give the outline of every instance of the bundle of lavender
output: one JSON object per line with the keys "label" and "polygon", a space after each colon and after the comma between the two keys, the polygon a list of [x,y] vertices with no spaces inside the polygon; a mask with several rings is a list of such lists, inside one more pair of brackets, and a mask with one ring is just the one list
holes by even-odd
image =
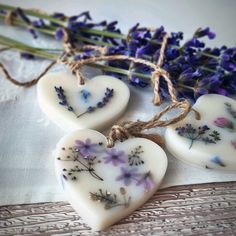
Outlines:
{"label": "bundle of lavender", "polygon": [[[117,26],[117,21],[109,22],[105,21],[99,22],[94,22],[91,17],[89,12],[83,12],[77,15],[69,17],[62,13],[47,14],[38,10],[29,10],[0,4],[0,20],[8,23],[13,26],[19,26],[27,29],[32,36],[36,38],[43,34],[49,35],[55,38],[55,40],[62,40],[64,35],[64,28],[68,32],[71,43],[75,45],[78,43],[98,45],[102,45],[107,47],[107,55],[126,55],[144,59],[156,63],[159,57],[161,43],[166,32],[163,26],[155,29],[151,29],[147,27],[140,27],[138,23],[129,30],[128,35],[122,34],[120,29]],[[210,39],[215,39],[215,33],[208,28],[198,28],[190,39],[184,42],[183,37],[183,32],[170,32],[166,49],[164,62],[162,67],[169,72],[173,83],[178,93],[179,98],[183,97],[194,100],[203,94],[212,93],[216,93],[228,96],[236,93],[236,47],[228,48],[226,46],[211,48],[205,46],[202,38],[207,37]],[[134,64],[127,61],[111,61],[104,64],[93,63],[88,66],[102,69],[105,74],[111,74],[120,78],[129,75],[130,83],[135,86],[144,87],[150,83],[150,69],[144,65]],[[37,57],[52,59],[56,59],[62,50],[35,48],[4,36],[0,34],[0,44],[10,48],[20,50],[23,57],[30,59]],[[73,60],[80,60],[91,56],[91,51],[87,50],[82,54],[75,56]],[[165,83],[161,81],[161,95],[166,99],[168,95]]]}

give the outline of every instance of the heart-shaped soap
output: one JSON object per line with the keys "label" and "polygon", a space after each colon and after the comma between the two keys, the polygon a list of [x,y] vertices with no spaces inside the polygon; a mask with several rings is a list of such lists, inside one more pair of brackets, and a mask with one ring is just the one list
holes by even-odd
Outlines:
{"label": "heart-shaped soap", "polygon": [[110,76],[98,76],[86,81],[85,85],[78,85],[78,82],[75,76],[63,73],[49,73],[41,78],[37,86],[38,100],[41,108],[52,121],[66,131],[73,131],[77,129],[82,129],[89,128],[98,130],[102,130],[114,123],[114,122],[124,111],[129,101],[130,93],[127,85],[118,79]]}
{"label": "heart-shaped soap", "polygon": [[106,148],[106,137],[99,132],[92,130],[78,130],[62,138],[58,144],[55,152],[56,162],[56,170],[57,176],[65,192],[66,196],[73,207],[89,226],[94,230],[102,230],[113,224],[128,215],[142,205],[154,194],[160,185],[166,171],[167,165],[167,158],[165,153],[158,145],[151,141],[143,138],[131,138],[121,143],[117,143],[113,148]]}
{"label": "heart-shaped soap", "polygon": [[195,119],[193,113],[191,113],[182,121],[174,125],[168,127],[165,134],[166,146],[169,151],[176,157],[181,160],[207,168],[213,169],[236,170],[236,101],[230,98],[220,95],[212,94],[208,94],[200,97],[194,105],[193,108],[200,112],[201,117],[200,121]]}

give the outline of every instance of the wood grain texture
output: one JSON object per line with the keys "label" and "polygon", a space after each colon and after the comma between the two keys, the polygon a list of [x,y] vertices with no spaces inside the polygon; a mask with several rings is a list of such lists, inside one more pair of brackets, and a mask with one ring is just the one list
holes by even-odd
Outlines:
{"label": "wood grain texture", "polygon": [[106,231],[100,232],[93,232],[86,226],[78,215],[67,202],[56,202],[16,205],[0,206],[0,234],[5,236],[12,235],[78,235],[82,236],[109,235],[115,236],[122,235],[146,235],[224,235],[228,236],[232,235],[236,235],[236,182],[228,182],[224,183],[217,183],[171,187],[159,191],[141,208],[123,220]]}

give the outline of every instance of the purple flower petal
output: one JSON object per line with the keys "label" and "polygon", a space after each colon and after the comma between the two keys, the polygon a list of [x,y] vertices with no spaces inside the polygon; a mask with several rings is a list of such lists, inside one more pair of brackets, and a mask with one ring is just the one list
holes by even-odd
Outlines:
{"label": "purple flower petal", "polygon": [[129,167],[127,168],[121,167],[120,172],[121,170],[121,175],[120,175],[115,179],[118,181],[124,181],[124,183],[126,186],[130,185],[133,181],[136,182],[137,182],[137,178],[141,175],[138,173],[137,172],[137,168],[129,168]]}
{"label": "purple flower petal", "polygon": [[88,157],[96,154],[97,150],[97,145],[99,144],[93,143],[92,142],[90,139],[86,139],[85,141],[77,140],[75,140],[75,147],[78,151],[84,158],[88,158]]}
{"label": "purple flower petal", "polygon": [[62,28],[58,28],[55,33],[55,39],[58,40],[62,40],[64,36],[64,32]]}
{"label": "purple flower petal", "polygon": [[152,178],[151,172],[150,171],[148,172],[143,174],[136,184],[136,186],[140,186],[141,185],[143,186],[145,191],[147,191],[154,187],[155,185],[155,184]]}
{"label": "purple flower petal", "polygon": [[117,166],[117,165],[125,163],[128,158],[124,152],[122,151],[118,151],[114,148],[106,150],[106,154],[108,154],[103,158],[105,159],[105,163],[111,163],[115,166]]}

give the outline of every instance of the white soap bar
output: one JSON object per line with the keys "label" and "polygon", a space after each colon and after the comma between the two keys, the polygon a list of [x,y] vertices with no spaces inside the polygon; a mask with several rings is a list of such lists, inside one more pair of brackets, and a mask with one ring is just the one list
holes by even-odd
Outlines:
{"label": "white soap bar", "polygon": [[39,104],[44,113],[54,122],[59,126],[66,131],[73,131],[79,129],[89,128],[98,130],[102,130],[113,124],[124,111],[129,101],[130,93],[127,85],[118,79],[110,76],[98,76],[86,81],[85,85],[78,85],[78,81],[75,76],[63,73],[48,73],[38,82],[37,91]]}
{"label": "white soap bar", "polygon": [[167,168],[167,158],[165,152],[155,143],[146,139],[140,138],[131,138],[121,143],[117,143],[113,148],[106,148],[106,140],[105,136],[98,132],[93,130],[78,130],[62,138],[58,144],[55,153],[55,164],[57,176],[65,192],[66,197],[73,207],[89,226],[94,230],[101,230],[106,228],[128,215],[145,203],[156,191],[159,187]]}
{"label": "white soap bar", "polygon": [[230,98],[221,95],[211,94],[200,96],[193,108],[200,112],[201,118],[199,121],[195,119],[193,113],[189,114],[186,119],[174,125],[168,127],[165,134],[166,146],[171,153],[177,158],[186,162],[194,164],[211,169],[232,170],[236,170],[236,101]]}

